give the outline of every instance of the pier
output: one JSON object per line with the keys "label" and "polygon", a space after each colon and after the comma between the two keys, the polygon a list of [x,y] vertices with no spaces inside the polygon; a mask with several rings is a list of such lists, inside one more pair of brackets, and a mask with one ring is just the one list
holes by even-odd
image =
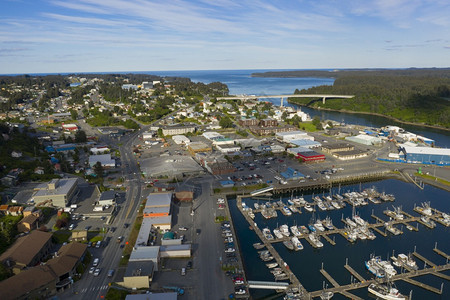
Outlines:
{"label": "pier", "polygon": [[435,264],[421,255],[415,251],[411,254],[413,255],[417,258],[425,262],[426,264],[426,265],[430,266],[434,268],[436,268],[436,264]]}
{"label": "pier", "polygon": [[435,248],[434,246],[433,251],[442,256],[448,261],[450,260],[450,255],[449,255],[442,251],[437,248],[437,245],[435,245]]}

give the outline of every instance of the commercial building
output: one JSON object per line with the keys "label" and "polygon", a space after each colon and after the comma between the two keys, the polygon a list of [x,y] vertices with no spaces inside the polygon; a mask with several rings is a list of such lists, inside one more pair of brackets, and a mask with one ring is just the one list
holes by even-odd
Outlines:
{"label": "commercial building", "polygon": [[325,155],[318,153],[314,151],[305,151],[303,152],[298,152],[297,157],[298,159],[302,159],[305,162],[320,162],[325,160]]}
{"label": "commercial building", "polygon": [[0,257],[0,261],[8,268],[12,270],[14,274],[18,274],[24,269],[35,265],[43,261],[50,253],[52,245],[52,234],[50,233],[35,230],[29,234],[18,238],[15,243],[4,252]]}
{"label": "commercial building", "polygon": [[260,125],[262,127],[274,127],[278,126],[278,121],[274,119],[266,118],[268,119],[264,119],[260,120],[259,126]]}
{"label": "commercial building", "polygon": [[254,126],[258,125],[259,121],[258,119],[254,118],[248,118],[242,117],[238,122],[240,126]]}
{"label": "commercial building", "polygon": [[118,284],[129,289],[149,289],[153,276],[155,264],[151,261],[141,261],[137,262],[129,261],[123,278],[123,282],[118,282]]}
{"label": "commercial building", "polygon": [[259,135],[269,135],[286,132],[291,132],[295,130],[295,127],[290,126],[280,127],[266,127],[254,126],[250,126],[249,128],[252,133]]}
{"label": "commercial building", "polygon": [[188,145],[188,151],[189,151],[191,155],[195,155],[195,153],[204,152],[211,152],[212,150],[211,146],[207,145],[206,143],[200,142],[193,142]]}
{"label": "commercial building", "polygon": [[241,150],[240,146],[232,144],[223,144],[221,145],[216,145],[216,149],[222,153],[226,154],[239,152]]}
{"label": "commercial building", "polygon": [[71,202],[74,196],[78,190],[77,178],[69,178],[65,179],[53,179],[48,183],[38,186],[37,190],[32,198],[37,206],[46,202],[52,202],[52,205],[56,207],[67,207]]}
{"label": "commercial building", "polygon": [[141,160],[140,164],[141,170],[145,176],[153,178],[157,178],[161,176],[167,176],[171,178],[182,178],[186,176],[203,174],[205,171],[192,157],[184,155],[173,155],[169,157],[152,157]]}
{"label": "commercial building", "polygon": [[322,146],[322,150],[323,152],[332,153],[336,152],[349,151],[354,149],[354,146],[347,143],[338,143],[334,144],[330,144],[324,145]]}
{"label": "commercial building", "polygon": [[99,198],[98,202],[98,206],[111,206],[115,204],[116,196],[115,197],[116,192],[112,190],[110,190],[108,191],[102,192]]}
{"label": "commercial building", "polygon": [[312,139],[299,139],[291,140],[289,143],[296,146],[300,147],[309,148],[316,148],[321,146],[321,143],[318,142],[313,140],[313,136]]}
{"label": "commercial building", "polygon": [[194,125],[190,125],[187,124],[183,125],[173,125],[162,128],[162,132],[164,136],[181,135],[181,134],[192,133],[196,131],[196,126]]}
{"label": "commercial building", "polygon": [[314,137],[310,136],[305,132],[303,131],[291,131],[289,132],[280,132],[276,133],[276,138],[281,141],[287,143],[291,142],[293,140],[299,140],[303,139],[314,140]]}
{"label": "commercial building", "polygon": [[282,172],[281,173],[281,177],[282,175],[285,180],[298,180],[304,178],[305,176],[297,170],[290,167],[288,167],[286,171]]}
{"label": "commercial building", "polygon": [[183,135],[174,135],[173,137],[172,135],[172,140],[173,140],[175,144],[182,145],[186,145],[190,143],[191,142],[190,139]]}
{"label": "commercial building", "polygon": [[94,155],[89,156],[89,164],[92,168],[97,162],[100,162],[103,167],[112,168],[116,167],[115,166],[115,160],[111,158],[111,154],[109,153],[106,154]]}
{"label": "commercial building", "polygon": [[450,165],[450,148],[442,148],[420,147],[413,147],[402,144],[399,148],[400,153],[399,157],[409,163],[433,164],[446,166]]}
{"label": "commercial building", "polygon": [[225,137],[223,135],[216,132],[205,132],[201,135],[207,139],[212,141],[220,139],[224,139]]}
{"label": "commercial building", "polygon": [[95,155],[102,154],[110,152],[110,149],[106,146],[101,146],[99,147],[92,147],[89,151],[93,153]]}
{"label": "commercial building", "polygon": [[366,151],[358,149],[352,149],[354,150],[343,151],[339,151],[333,152],[333,156],[341,160],[348,160],[360,158],[368,156],[368,151]]}

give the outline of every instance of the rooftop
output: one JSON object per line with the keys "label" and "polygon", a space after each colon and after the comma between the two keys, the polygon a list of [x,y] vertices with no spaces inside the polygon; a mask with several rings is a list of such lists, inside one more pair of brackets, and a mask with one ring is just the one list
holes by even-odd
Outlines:
{"label": "rooftop", "polygon": [[[68,178],[66,179],[54,179],[49,182],[42,185],[37,188],[39,189],[34,195],[34,196],[38,196],[59,195],[63,195],[68,194],[71,189],[77,184],[77,178]],[[53,189],[53,185],[54,183],[54,187]]]}

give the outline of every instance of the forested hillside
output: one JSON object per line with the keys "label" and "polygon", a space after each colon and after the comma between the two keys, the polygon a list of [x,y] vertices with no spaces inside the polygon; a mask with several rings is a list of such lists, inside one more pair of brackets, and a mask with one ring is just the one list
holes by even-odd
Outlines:
{"label": "forested hillside", "polygon": [[355,95],[354,99],[337,99],[327,100],[325,105],[320,101],[312,101],[304,98],[290,99],[290,101],[299,104],[330,109],[374,113],[392,117],[403,121],[450,128],[450,77],[431,76],[431,72],[426,76],[382,75],[374,75],[366,73],[355,75],[348,73],[337,78],[332,86],[319,86],[300,91],[296,89],[295,94],[319,94],[323,93],[332,94]]}

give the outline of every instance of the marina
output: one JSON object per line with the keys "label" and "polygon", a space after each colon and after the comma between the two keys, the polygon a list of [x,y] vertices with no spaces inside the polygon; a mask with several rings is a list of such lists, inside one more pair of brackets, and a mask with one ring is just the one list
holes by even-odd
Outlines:
{"label": "marina", "polygon": [[[283,236],[267,239],[258,227],[261,220],[266,220],[258,210],[252,210],[256,215],[256,219],[251,219],[242,208],[240,201],[251,198],[248,194],[236,197],[236,205],[246,220],[252,231],[256,233],[260,240],[258,242],[265,246],[273,257],[280,271],[285,275],[281,277],[274,276],[275,281],[282,280],[289,280],[289,290],[293,288],[298,290],[300,294],[319,298],[325,289],[311,289],[304,286],[291,266],[289,259],[283,259],[285,250],[300,255],[309,248],[294,251],[288,248],[283,242],[288,242],[292,244],[292,237],[296,237],[301,243],[309,245],[314,249],[324,249],[335,246],[343,241],[338,237],[342,237],[349,241],[348,234],[349,227],[354,228],[346,220],[350,220],[358,227],[362,227],[373,230],[384,238],[395,235],[386,230],[385,223],[389,223],[401,229],[408,225],[415,229],[409,232],[413,234],[424,230],[419,228],[419,224],[425,226],[418,216],[405,212],[400,208],[393,211],[402,214],[404,218],[395,218],[385,214],[389,218],[383,220],[382,216],[372,210],[371,214],[376,223],[369,222],[363,217],[358,222],[352,221],[352,217],[345,217],[346,213],[339,213],[339,209],[334,209],[334,215],[341,214],[341,220],[346,227],[334,226],[321,230],[314,226],[316,230],[313,234],[298,230],[309,222],[303,224],[294,220],[296,230],[292,230],[292,222],[287,221],[285,225],[290,229],[289,236]],[[448,281],[448,275],[441,273],[447,271],[450,267],[448,262],[436,264],[414,250],[411,255],[418,260],[419,270],[404,266],[399,273],[395,272],[389,277],[392,281],[408,283],[434,293],[441,294],[443,290],[411,278],[429,275]],[[354,267],[354,261],[352,267],[346,262],[343,269],[347,271],[355,281],[348,284],[339,283],[339,280],[335,280],[332,273],[322,267],[317,270],[333,287],[327,287],[326,291],[355,299],[360,298],[351,291],[366,289],[371,283],[376,282],[375,279],[366,279],[364,275]],[[294,206],[301,211],[304,206],[312,200],[302,204],[298,203],[289,203],[286,198],[282,200],[268,200],[264,202],[277,203],[275,207],[272,203],[270,208],[276,210],[282,210],[284,206]],[[309,212],[305,210],[300,214],[282,214],[285,220],[298,216],[307,215],[302,217],[311,216],[318,213],[322,214],[327,212]],[[434,220],[445,213],[436,208],[429,219]],[[434,252],[444,258],[448,259],[447,253],[435,247]],[[269,231],[276,228],[264,225]],[[409,290],[402,290],[403,294],[408,294]],[[367,242],[363,243],[372,243],[366,235]],[[322,225],[327,217],[322,217]],[[326,241],[320,243],[321,238]],[[262,201],[257,200],[260,206]],[[354,204],[349,207],[356,207]],[[403,231],[399,236],[404,235]],[[357,240],[356,244],[361,243]],[[321,218],[317,218],[315,222]],[[358,263],[363,264],[363,261]]]}

